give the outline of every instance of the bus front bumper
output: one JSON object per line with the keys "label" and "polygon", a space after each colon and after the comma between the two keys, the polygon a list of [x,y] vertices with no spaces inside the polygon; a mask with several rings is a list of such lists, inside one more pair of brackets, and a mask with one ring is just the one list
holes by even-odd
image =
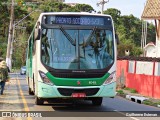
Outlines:
{"label": "bus front bumper", "polygon": [[106,85],[96,86],[83,86],[79,87],[69,86],[53,86],[45,84],[41,82],[38,82],[38,92],[37,97],[42,98],[72,98],[72,93],[85,93],[86,95],[86,97],[114,97],[116,93],[115,94],[116,86],[116,82],[111,83]]}

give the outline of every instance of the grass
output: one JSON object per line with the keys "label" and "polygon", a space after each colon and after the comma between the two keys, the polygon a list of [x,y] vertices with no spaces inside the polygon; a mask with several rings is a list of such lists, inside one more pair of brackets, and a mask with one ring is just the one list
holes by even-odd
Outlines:
{"label": "grass", "polygon": [[126,88],[128,87],[124,88],[124,90],[130,90],[130,88]]}
{"label": "grass", "polygon": [[130,89],[130,92],[132,93],[136,93],[138,92],[134,89]]}
{"label": "grass", "polygon": [[121,95],[125,94],[124,93],[123,90],[117,90],[117,93]]}
{"label": "grass", "polygon": [[143,104],[152,106],[156,106],[157,108],[157,105],[160,105],[160,101],[158,102],[154,102],[150,100],[147,100],[143,101]]}
{"label": "grass", "polygon": [[132,93],[137,93],[137,91],[135,89],[127,88],[128,87],[124,88],[124,90],[128,90],[129,91]]}

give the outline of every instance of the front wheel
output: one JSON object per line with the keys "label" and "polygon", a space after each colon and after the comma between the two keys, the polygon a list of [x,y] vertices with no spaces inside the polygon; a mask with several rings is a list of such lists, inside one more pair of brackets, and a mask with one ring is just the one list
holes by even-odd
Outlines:
{"label": "front wheel", "polygon": [[39,98],[36,96],[35,99],[35,104],[38,105],[43,105],[44,102],[43,99]]}
{"label": "front wheel", "polygon": [[96,106],[101,106],[103,98],[101,97],[95,97],[97,98],[92,98],[92,104]]}

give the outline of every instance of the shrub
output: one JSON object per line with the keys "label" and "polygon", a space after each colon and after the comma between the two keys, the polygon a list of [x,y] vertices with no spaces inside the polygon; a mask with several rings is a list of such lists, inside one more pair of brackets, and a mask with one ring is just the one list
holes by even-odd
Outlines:
{"label": "shrub", "polygon": [[126,88],[128,87],[124,88],[124,90],[130,90],[130,88]]}
{"label": "shrub", "polygon": [[130,92],[132,93],[136,93],[138,92],[134,89],[130,89]]}
{"label": "shrub", "polygon": [[123,90],[117,90],[117,93],[121,95],[124,94]]}

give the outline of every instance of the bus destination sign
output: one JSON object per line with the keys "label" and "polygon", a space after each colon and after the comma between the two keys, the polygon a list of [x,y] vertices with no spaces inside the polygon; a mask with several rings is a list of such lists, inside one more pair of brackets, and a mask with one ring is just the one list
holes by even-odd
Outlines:
{"label": "bus destination sign", "polygon": [[43,19],[43,23],[48,24],[56,24],[71,25],[81,25],[96,26],[102,26],[107,25],[107,23],[111,24],[111,20],[110,17],[106,17],[92,16],[63,16],[65,15],[61,16],[63,15],[59,16],[61,15],[57,16],[53,16],[47,15],[48,16],[44,16]]}

